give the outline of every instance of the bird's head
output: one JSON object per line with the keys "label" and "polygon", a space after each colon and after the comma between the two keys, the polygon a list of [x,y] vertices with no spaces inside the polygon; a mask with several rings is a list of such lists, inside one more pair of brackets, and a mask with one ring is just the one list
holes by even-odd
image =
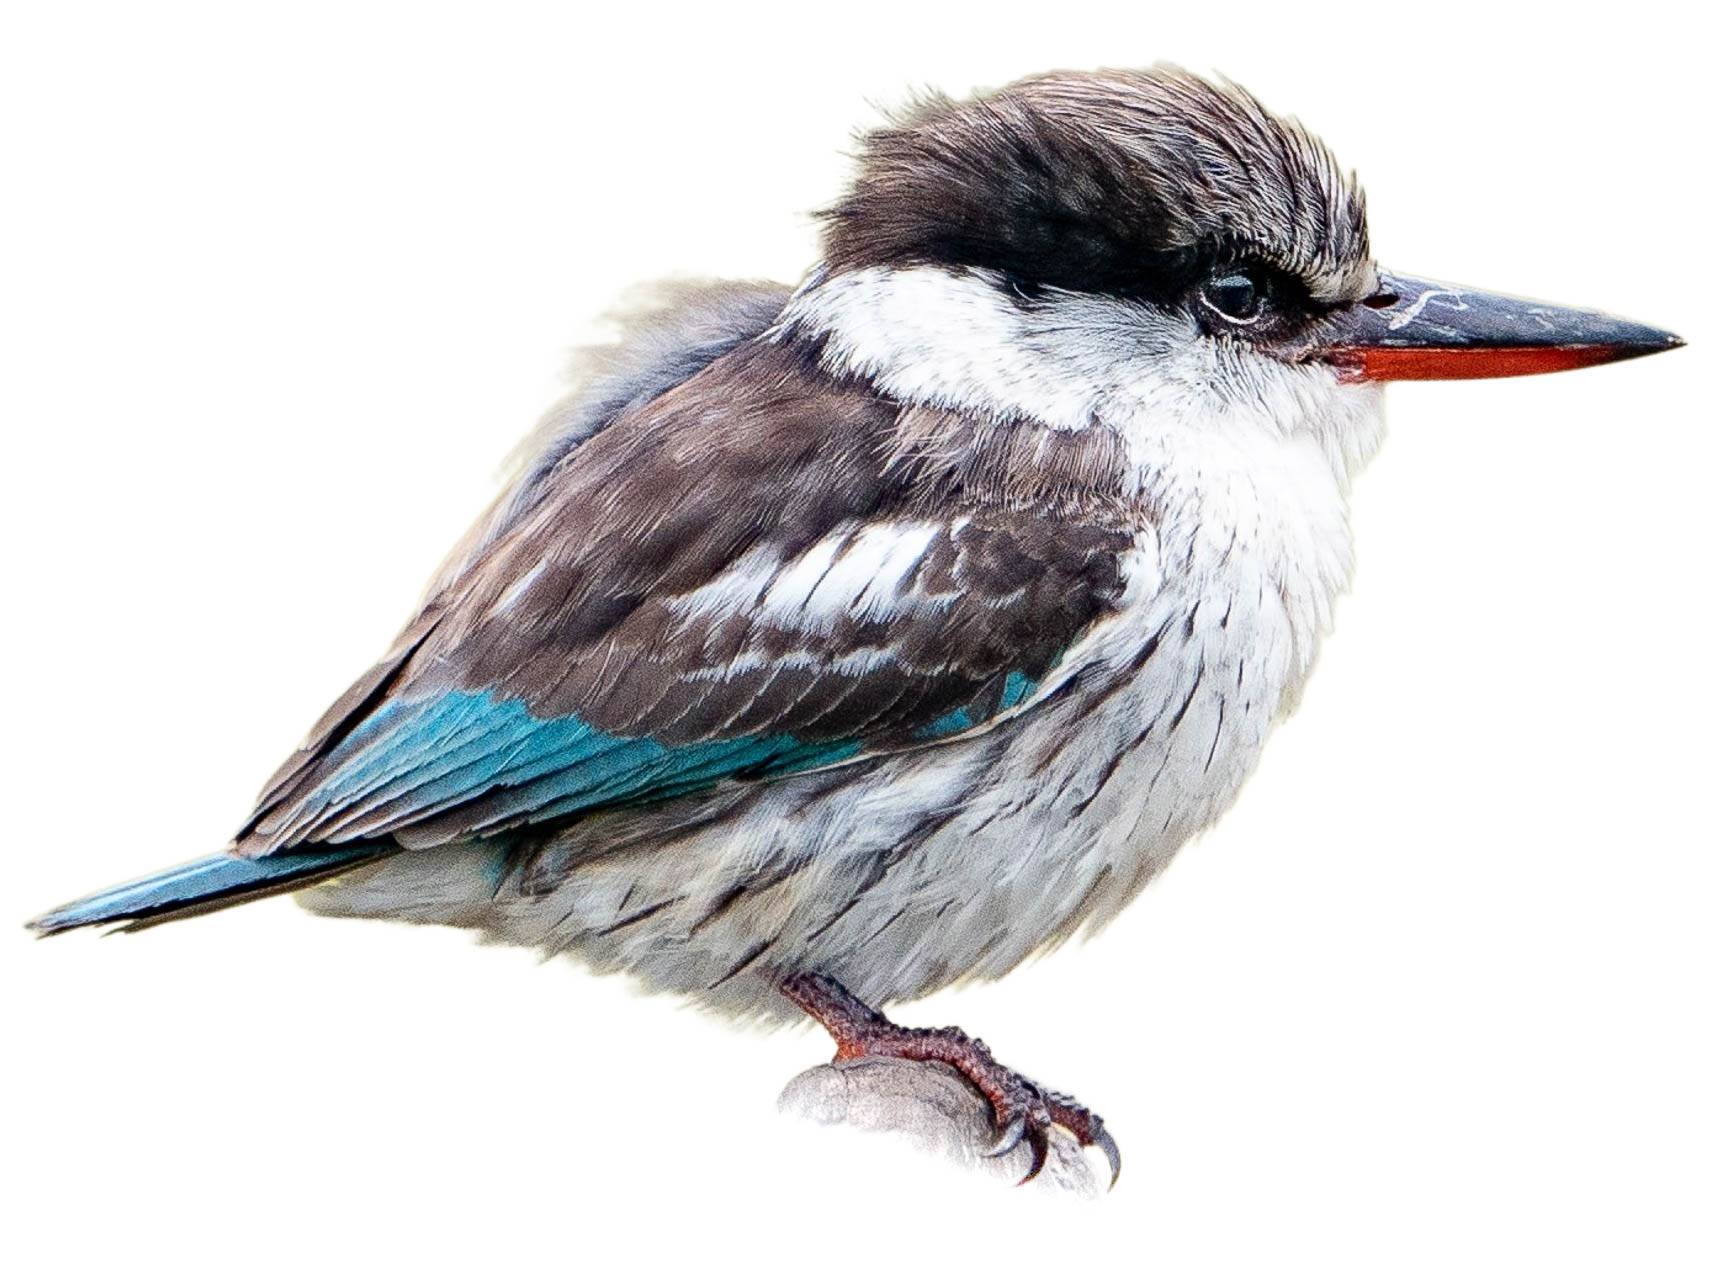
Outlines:
{"label": "bird's head", "polygon": [[825,217],[824,262],[794,305],[797,320],[824,334],[826,354],[900,397],[998,417],[1023,416],[1071,429],[1114,418],[1121,406],[1168,407],[1188,417],[1261,417],[1281,429],[1374,419],[1380,381],[1527,374],[1606,362],[1675,346],[1676,336],[1632,322],[1385,272],[1372,259],[1363,194],[1319,140],[1235,86],[1161,67],[1140,71],[1046,74],[964,101],[929,97],[862,139],[854,183]]}

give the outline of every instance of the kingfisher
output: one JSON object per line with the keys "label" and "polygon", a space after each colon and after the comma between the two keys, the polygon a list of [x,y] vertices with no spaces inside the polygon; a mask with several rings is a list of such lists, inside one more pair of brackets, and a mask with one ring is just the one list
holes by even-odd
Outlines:
{"label": "kingfisher", "polygon": [[998,1154],[1025,1146],[1035,1176],[1057,1125],[1121,1166],[1115,1139],[1095,1112],[1009,1068],[961,1030],[901,1028],[875,1007],[1009,972],[1032,955],[1106,923],[1235,799],[1273,727],[1295,708],[1352,570],[1349,486],[1383,440],[1382,390],[1387,381],[1507,376],[1593,365],[1677,347],[1677,335],[1629,321],[1384,271],[1372,257],[1363,192],[1320,141],[1234,84],[1160,67],[1042,74],[964,100],[925,96],[862,138],[850,186],[821,216],[821,257],[797,285],[706,281],[664,287],[535,430],[511,481],[445,561],[394,645],[329,708],[219,853],[65,904],[30,923],[42,935],[111,922],[131,931],[289,891],[316,913],[458,926],[634,979],[733,1018],[819,1020],[845,1060],[878,1055],[951,1064],[991,1106]]}

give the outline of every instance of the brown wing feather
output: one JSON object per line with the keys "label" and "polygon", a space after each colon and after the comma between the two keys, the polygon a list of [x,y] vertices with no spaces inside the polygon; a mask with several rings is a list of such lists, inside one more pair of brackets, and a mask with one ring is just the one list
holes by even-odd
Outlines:
{"label": "brown wing feather", "polygon": [[[780,748],[906,745],[950,713],[993,714],[1008,675],[1034,681],[1119,596],[1132,529],[1092,478],[1108,479],[1101,462],[1080,461],[1089,477],[1057,478],[1047,491],[1039,469],[1022,496],[996,483],[1019,469],[1019,438],[1047,433],[1035,425],[965,428],[994,461],[910,450],[925,428],[864,386],[832,380],[794,346],[760,341],[745,344],[594,437],[544,476],[540,494],[439,596],[433,616],[326,717],[311,747],[282,772],[239,838],[250,853],[380,835],[425,845],[637,795],[641,781],[686,790],[729,774],[800,764]],[[903,530],[914,535],[881,605],[853,603],[795,617],[768,599],[775,581],[818,549],[837,558]],[[508,705],[505,730],[439,726],[413,744],[405,768],[388,764],[403,735],[372,712],[424,709],[445,696],[478,694]],[[587,776],[553,748],[546,757],[525,722],[561,721],[668,750],[639,767],[631,755],[596,757]],[[476,782],[481,750],[503,769],[494,781]],[[469,721],[499,719],[484,706]]]}

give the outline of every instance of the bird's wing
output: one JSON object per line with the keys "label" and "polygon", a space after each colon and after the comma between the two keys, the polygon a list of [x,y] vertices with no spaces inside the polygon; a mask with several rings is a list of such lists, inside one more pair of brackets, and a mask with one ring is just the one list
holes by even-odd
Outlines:
{"label": "bird's wing", "polygon": [[516,476],[444,562],[430,585],[428,599],[446,590],[489,545],[541,501],[543,489],[560,464],[613,422],[674,388],[744,342],[754,339],[775,321],[791,295],[790,288],[774,282],[681,280],[649,283],[634,287],[604,316],[619,329],[613,342],[575,348],[569,365],[573,388],[544,415],[512,455]]}
{"label": "bird's wing", "polygon": [[537,500],[434,597],[391,654],[345,696],[269,786],[237,841],[253,855],[385,837],[412,848],[510,830],[599,808],[667,799],[729,780],[786,774],[966,733],[1027,700],[1053,663],[1119,596],[1129,534],[1120,527],[978,501],[899,453],[898,406],[830,381],[788,350],[757,342],[742,347],[607,429],[556,466]]}

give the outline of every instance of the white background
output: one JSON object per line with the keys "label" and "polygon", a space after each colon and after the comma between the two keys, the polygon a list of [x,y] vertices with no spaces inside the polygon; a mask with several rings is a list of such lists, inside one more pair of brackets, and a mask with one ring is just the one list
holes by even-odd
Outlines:
{"label": "white background", "polygon": [[1574,7],[1057,4],[1013,6],[608,7],[43,4],[12,9],[0,37],[7,799],[2,920],[215,848],[301,731],[388,640],[432,566],[494,489],[499,461],[554,394],[563,354],[627,283],[671,273],[796,278],[815,254],[810,212],[839,190],[847,134],[914,85],[964,91],[1049,67],[1177,61],[1230,74],[1321,132],[1367,184],[1378,253],[1400,268],[1631,314],[1690,334],[1684,353],[1560,377],[1394,390],[1391,441],[1356,493],[1361,569],[1317,678],[1235,811],[1104,935],[995,983],[899,1009],[906,1021],[963,1023],[1019,1065],[1097,1105],[1123,1142],[1128,1173],[1107,1201],[1082,1205],[994,1189],[885,1141],[778,1120],[774,1094],[829,1050],[821,1034],[739,1032],[611,980],[441,931],[315,920],[282,899],[133,938],[0,936],[5,1005],[0,1263],[13,1283],[657,1282],[1017,1281],[1046,1267],[1146,1284],[1710,1284],[1717,1275],[1713,1034],[1712,611],[1711,119],[1706,39],[1653,5]]}

